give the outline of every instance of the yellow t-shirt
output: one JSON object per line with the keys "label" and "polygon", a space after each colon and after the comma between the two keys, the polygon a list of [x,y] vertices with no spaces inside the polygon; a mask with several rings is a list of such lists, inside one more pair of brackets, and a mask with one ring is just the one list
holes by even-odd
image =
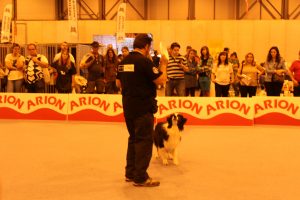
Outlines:
{"label": "yellow t-shirt", "polygon": [[[243,74],[250,78],[249,81],[248,87],[249,86],[257,86],[258,84],[258,75],[259,71],[262,71],[263,69],[263,68],[259,66],[255,66],[248,64],[246,65],[244,65],[241,72],[241,75],[243,75]],[[241,80],[241,85],[245,85]]]}

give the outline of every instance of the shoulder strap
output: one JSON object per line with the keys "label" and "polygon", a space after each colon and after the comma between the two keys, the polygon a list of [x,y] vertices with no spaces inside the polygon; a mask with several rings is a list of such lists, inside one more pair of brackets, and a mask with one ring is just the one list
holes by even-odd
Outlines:
{"label": "shoulder strap", "polygon": [[242,75],[243,68],[244,66],[244,62],[242,62],[242,65],[240,74]]}

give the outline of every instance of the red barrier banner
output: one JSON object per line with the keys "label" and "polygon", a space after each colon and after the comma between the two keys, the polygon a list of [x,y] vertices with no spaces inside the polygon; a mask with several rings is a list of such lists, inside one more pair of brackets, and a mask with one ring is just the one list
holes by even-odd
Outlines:
{"label": "red barrier banner", "polygon": [[188,118],[188,124],[197,125],[221,125],[244,126],[253,126],[253,110],[252,103],[251,99],[247,98],[207,98],[203,97],[199,98],[195,97],[158,97],[158,111],[155,117],[160,121],[164,120],[164,118],[173,113],[181,113]]}
{"label": "red barrier banner", "polygon": [[300,98],[298,97],[255,97],[254,100],[254,124],[276,125],[300,125]]}
{"label": "red barrier banner", "polygon": [[68,120],[91,121],[119,122],[125,121],[124,120],[123,114],[122,99],[121,95],[111,95],[105,94],[101,95],[93,94],[70,94],[69,97]]}
{"label": "red barrier banner", "polygon": [[66,120],[67,118],[68,98],[68,94],[44,94],[16,93],[0,93],[0,119],[25,119],[48,120]]}
{"label": "red barrier banner", "polygon": [[[187,124],[194,125],[208,125],[251,126],[255,124],[274,125],[291,125],[300,126],[300,97],[266,97],[238,98],[232,97],[228,98],[200,97],[158,97],[158,111],[155,115],[157,121],[164,121],[167,116],[174,113],[182,113],[188,120]],[[122,95],[74,94],[42,94],[20,93],[0,93],[0,119],[26,119],[49,120],[64,120],[87,121],[120,122],[124,122],[122,102]]]}

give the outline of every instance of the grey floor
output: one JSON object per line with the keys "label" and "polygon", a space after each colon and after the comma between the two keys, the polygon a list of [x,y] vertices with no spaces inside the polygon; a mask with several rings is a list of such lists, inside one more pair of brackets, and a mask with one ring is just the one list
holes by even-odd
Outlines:
{"label": "grey floor", "polygon": [[151,177],[161,180],[161,186],[154,188],[137,188],[128,183],[124,183],[124,171],[127,136],[126,127],[121,123],[56,122],[52,121],[20,121],[0,120],[0,200],[7,200],[118,200],[153,200],[183,200],[187,199],[216,200],[287,200],[300,199],[300,141],[300,134],[299,127],[266,126],[244,127],[212,127],[186,126],[179,154],[180,162],[179,166],[163,166],[159,160],[153,159],[149,170]]}

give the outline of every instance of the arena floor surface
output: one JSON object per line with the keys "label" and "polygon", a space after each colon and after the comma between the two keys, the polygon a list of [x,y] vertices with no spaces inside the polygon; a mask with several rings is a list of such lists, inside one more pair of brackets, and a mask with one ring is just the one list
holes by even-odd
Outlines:
{"label": "arena floor surface", "polygon": [[128,134],[124,123],[74,122],[36,121],[24,121],[0,120],[0,200],[7,200],[126,200],[194,200],[198,199],[205,200],[296,200],[300,199],[300,141],[300,134],[299,127],[283,126],[226,127],[198,126],[186,126],[179,152],[180,166],[170,165],[164,167],[158,159],[152,159],[149,172],[152,177],[161,181],[161,186],[154,188],[137,188],[124,181],[124,171],[127,140]]}

